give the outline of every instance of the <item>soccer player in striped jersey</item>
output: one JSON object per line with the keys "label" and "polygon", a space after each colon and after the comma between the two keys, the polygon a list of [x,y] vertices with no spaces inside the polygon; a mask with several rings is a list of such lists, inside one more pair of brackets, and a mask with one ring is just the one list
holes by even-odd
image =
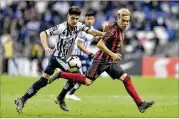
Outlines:
{"label": "soccer player in striped jersey", "polygon": [[141,113],[145,112],[145,110],[152,106],[154,103],[154,101],[147,102],[143,101],[142,100],[135,89],[135,88],[131,80],[131,78],[122,68],[119,61],[121,58],[120,51],[123,44],[124,36],[124,32],[127,27],[129,23],[131,14],[130,14],[129,10],[125,8],[120,8],[122,9],[119,9],[117,13],[118,13],[116,22],[111,26],[104,37],[103,36],[99,42],[98,42],[97,46],[100,50],[94,56],[92,64],[85,75],[85,76],[80,74],[74,73],[69,73],[61,71],[58,76],[59,77],[64,78],[78,82],[88,86],[92,84],[99,76],[99,75],[105,71],[106,72],[107,72],[112,79],[117,79],[123,82],[124,85],[126,90],[131,97],[132,97],[138,108]]}
{"label": "soccer player in striped jersey", "polygon": [[[82,67],[81,69],[83,74],[85,74],[91,63],[92,59],[94,55],[94,54],[89,51],[88,49],[91,43],[94,39],[94,36],[90,34],[86,34],[88,33],[82,31],[82,32],[79,33],[77,38],[76,39],[74,47],[72,54],[72,55],[77,56],[79,57],[82,62]],[[87,12],[85,16],[85,25],[92,29],[94,29],[93,25],[95,20],[95,16],[94,12],[90,12],[92,11],[88,12]],[[66,98],[68,99],[77,100],[77,101],[81,100],[80,98],[73,94],[80,88],[81,84],[80,83],[76,83],[72,89],[67,93]],[[67,90],[63,89],[61,93],[65,92]]]}
{"label": "soccer player in striped jersey", "polygon": [[[84,24],[80,22],[78,22],[81,12],[80,8],[76,6],[73,6],[69,9],[67,17],[67,21],[49,29],[44,31],[40,33],[40,37],[42,45],[43,45],[44,49],[47,53],[51,54],[48,65],[45,70],[40,79],[33,84],[32,85],[22,97],[16,99],[15,101],[16,107],[17,105],[16,109],[18,113],[21,113],[25,103],[26,103],[26,101],[35,95],[39,90],[47,85],[49,77],[53,74],[55,69],[58,68],[59,68],[63,71],[67,71],[68,67],[66,60],[69,53],[70,55],[71,50],[69,49],[73,48],[75,40],[79,32],[83,31],[87,33],[91,34],[95,36],[101,36],[105,35],[105,33],[88,27]],[[50,36],[51,35],[58,35],[58,42],[54,50],[53,50],[48,47],[47,40],[48,36]],[[65,105],[65,103],[63,101],[59,101],[59,104]]]}

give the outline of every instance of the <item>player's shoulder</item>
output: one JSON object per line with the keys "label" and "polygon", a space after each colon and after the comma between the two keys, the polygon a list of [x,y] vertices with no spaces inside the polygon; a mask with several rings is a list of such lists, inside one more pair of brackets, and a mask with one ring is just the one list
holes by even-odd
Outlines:
{"label": "player's shoulder", "polygon": [[87,25],[83,24],[85,23],[80,22],[77,23],[77,28],[80,28]]}
{"label": "player's shoulder", "polygon": [[85,23],[79,22],[77,22],[77,26],[82,25]]}
{"label": "player's shoulder", "polygon": [[63,22],[63,23],[56,25],[58,29],[64,30],[67,29],[67,22]]}
{"label": "player's shoulder", "polygon": [[[84,31],[80,31],[78,35],[79,37],[83,37],[94,36],[90,34],[89,34]],[[92,26],[88,28],[93,29],[95,28]]]}
{"label": "player's shoulder", "polygon": [[103,31],[106,32],[110,30],[113,30],[117,28],[116,26],[115,28],[115,23],[111,23],[107,22],[108,23],[104,23],[103,27]]}

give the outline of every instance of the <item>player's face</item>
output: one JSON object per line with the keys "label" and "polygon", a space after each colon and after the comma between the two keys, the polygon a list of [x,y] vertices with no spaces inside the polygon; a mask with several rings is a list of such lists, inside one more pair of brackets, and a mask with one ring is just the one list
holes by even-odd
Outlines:
{"label": "player's face", "polygon": [[86,16],[85,19],[85,24],[88,26],[92,26],[94,24],[95,20],[94,16]]}
{"label": "player's face", "polygon": [[129,24],[130,18],[130,16],[123,16],[120,18],[118,18],[118,22],[121,29],[124,30],[126,29]]}
{"label": "player's face", "polygon": [[68,23],[71,27],[75,27],[77,24],[79,20],[79,16],[77,15],[68,15]]}

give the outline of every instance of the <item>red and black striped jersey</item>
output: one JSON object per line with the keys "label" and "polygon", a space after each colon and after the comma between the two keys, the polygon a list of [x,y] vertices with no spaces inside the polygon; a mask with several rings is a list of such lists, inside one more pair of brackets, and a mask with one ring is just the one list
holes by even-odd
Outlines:
{"label": "red and black striped jersey", "polygon": [[[108,49],[115,53],[120,53],[124,38],[124,33],[119,27],[117,24],[117,22],[113,24],[112,24],[110,28],[107,31],[105,37],[104,35],[102,39]],[[99,50],[95,55],[94,59],[93,60],[95,61],[107,63],[113,62],[113,61],[110,55],[107,54],[101,50]]]}

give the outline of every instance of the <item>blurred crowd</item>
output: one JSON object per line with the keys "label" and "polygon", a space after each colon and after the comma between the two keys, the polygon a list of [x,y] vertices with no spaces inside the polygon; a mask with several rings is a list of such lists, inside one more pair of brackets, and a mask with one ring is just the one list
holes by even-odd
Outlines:
{"label": "blurred crowd", "polygon": [[[160,52],[160,49],[170,43],[175,42],[179,40],[179,1],[63,1],[22,1],[2,0],[0,6],[0,34],[1,56],[7,57],[7,59],[13,57],[27,57],[32,60],[36,58],[40,61],[41,59],[45,57],[45,54],[40,43],[39,34],[42,31],[60,23],[65,21],[68,10],[72,5],[76,5],[82,7],[82,12],[80,20],[83,21],[84,19],[84,15],[87,11],[92,10],[96,13],[96,20],[94,26],[97,29],[102,30],[103,23],[110,22],[115,22],[116,16],[116,11],[122,7],[126,7],[130,9],[132,15],[130,24],[125,34],[126,37],[125,42],[125,46],[124,50],[125,54],[137,54],[141,56],[146,55],[151,56],[159,54],[164,52]],[[49,40],[49,44],[54,47],[55,42],[54,38],[50,38],[54,40]],[[93,46],[95,43],[93,41]]]}

